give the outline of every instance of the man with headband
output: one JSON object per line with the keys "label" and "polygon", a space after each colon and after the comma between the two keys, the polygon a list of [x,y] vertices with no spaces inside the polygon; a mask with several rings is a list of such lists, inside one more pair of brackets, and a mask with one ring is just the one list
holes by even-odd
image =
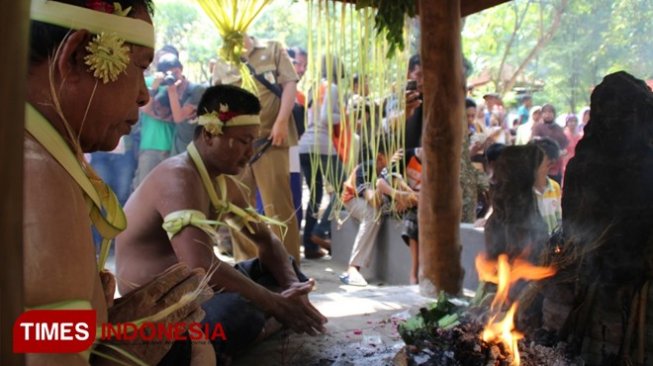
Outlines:
{"label": "man with headband", "polygon": [[[149,97],[142,74],[153,58],[154,35],[150,17],[151,0],[124,0],[113,2],[99,0],[79,1],[68,0],[56,1],[33,0],[31,11],[30,65],[28,70],[24,146],[25,191],[24,204],[24,242],[25,302],[27,309],[61,310],[66,309],[95,310],[98,324],[146,320],[169,323],[198,321],[204,316],[199,304],[212,293],[196,292],[204,272],[180,265],[169,268],[129,296],[113,301],[115,281],[104,269],[110,240],[126,227],[125,216],[115,196],[84,159],[83,153],[101,150],[113,150],[121,136],[127,134],[138,118],[138,108],[146,103]],[[92,349],[78,354],[28,354],[28,365],[95,365],[112,363],[106,356],[127,363],[136,359],[149,365],[158,364],[170,349],[171,343],[160,342],[153,344],[139,339],[139,344],[131,343],[96,344]],[[95,227],[104,239],[98,264],[91,234],[91,226]],[[168,364],[182,365],[190,362],[187,351],[184,359],[169,359]],[[206,363],[214,359],[214,353],[207,353]],[[161,316],[164,309],[169,315]]]}
{"label": "man with headband", "polygon": [[[127,292],[134,285],[145,283],[163,269],[179,261],[194,267],[204,268],[211,276],[210,283],[216,291],[224,290],[203,305],[208,323],[222,323],[227,338],[227,342],[213,341],[217,356],[232,355],[278,328],[279,322],[300,333],[316,334],[324,330],[323,325],[327,320],[309,303],[307,295],[313,288],[314,281],[306,279],[292,263],[280,240],[272,233],[268,225],[286,225],[258,215],[248,203],[240,183],[234,178],[248,163],[253,155],[252,143],[258,136],[260,104],[256,96],[238,87],[226,85],[218,85],[207,89],[198,106],[198,123],[193,140],[185,153],[168,159],[155,168],[128,200],[125,210],[131,226],[117,238],[116,259],[120,290]],[[227,225],[232,229],[240,232],[258,245],[259,258],[239,263],[235,268],[220,262],[212,250],[218,225]]]}

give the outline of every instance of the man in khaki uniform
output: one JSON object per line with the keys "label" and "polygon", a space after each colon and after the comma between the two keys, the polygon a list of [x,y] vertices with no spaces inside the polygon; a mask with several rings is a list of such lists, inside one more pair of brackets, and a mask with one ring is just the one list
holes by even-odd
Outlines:
{"label": "man in khaki uniform", "polygon": [[[286,226],[285,234],[277,230],[277,235],[283,239],[283,243],[288,253],[298,261],[300,257],[299,246],[300,242],[298,226],[293,204],[289,176],[289,146],[295,146],[298,140],[296,128],[290,120],[296,93],[298,77],[290,59],[280,42],[259,40],[250,36],[245,36],[245,52],[244,56],[256,75],[262,75],[269,83],[279,85],[283,91],[280,99],[271,90],[254,78],[262,109],[260,114],[261,124],[258,139],[270,139],[273,145],[254,163],[249,165],[240,176],[241,181],[249,188],[250,202],[254,205],[256,188],[260,192],[266,215],[285,222]],[[214,69],[213,84],[231,84],[240,86],[242,80],[237,68],[227,64],[223,61],[218,61]],[[234,240],[234,256],[237,261],[256,257],[257,253],[256,247],[241,235],[232,232]]]}

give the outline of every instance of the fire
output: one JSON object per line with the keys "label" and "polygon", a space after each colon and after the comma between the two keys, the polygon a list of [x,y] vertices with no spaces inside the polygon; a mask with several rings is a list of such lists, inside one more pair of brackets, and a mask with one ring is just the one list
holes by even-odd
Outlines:
{"label": "fire", "polygon": [[497,283],[497,292],[491,304],[489,320],[483,331],[481,336],[484,341],[502,343],[510,352],[513,356],[513,365],[520,365],[520,359],[518,347],[518,341],[525,336],[514,328],[514,319],[518,306],[517,302],[513,303],[503,318],[499,320],[503,307],[507,304],[510,287],[519,280],[537,280],[549,277],[555,274],[555,269],[550,267],[538,267],[520,258],[515,258],[511,264],[506,254],[500,254],[497,261],[488,260],[483,254],[476,257],[476,265],[480,281]]}

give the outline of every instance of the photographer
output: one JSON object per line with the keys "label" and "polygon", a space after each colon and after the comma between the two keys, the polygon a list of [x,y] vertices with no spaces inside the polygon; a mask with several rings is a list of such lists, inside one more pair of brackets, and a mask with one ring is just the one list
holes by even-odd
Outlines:
{"label": "photographer", "polygon": [[195,126],[189,123],[196,115],[197,105],[203,93],[204,89],[201,85],[189,82],[183,74],[183,67],[176,55],[168,54],[161,57],[157,65],[157,73],[151,88],[157,91],[154,97],[154,106],[160,108],[163,113],[168,112],[160,115],[167,121],[174,122],[176,126],[170,154],[176,155],[185,151],[188,144],[192,140]]}

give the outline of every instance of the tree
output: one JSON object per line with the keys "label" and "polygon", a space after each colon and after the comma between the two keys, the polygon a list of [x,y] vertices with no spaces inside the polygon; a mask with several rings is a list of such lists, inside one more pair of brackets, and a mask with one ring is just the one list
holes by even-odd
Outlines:
{"label": "tree", "polygon": [[157,44],[162,45],[170,44],[178,48],[180,52],[180,57],[184,65],[184,72],[187,77],[194,82],[203,83],[209,82],[211,76],[208,67],[208,62],[211,58],[215,58],[221,42],[220,38],[215,27],[201,11],[196,3],[182,0],[158,0],[153,21],[155,25]]}
{"label": "tree", "polygon": [[549,102],[564,110],[575,112],[589,103],[589,96],[594,86],[598,84],[604,75],[619,70],[625,70],[641,78],[651,78],[653,74],[653,48],[650,40],[653,33],[653,2],[640,0],[515,0],[466,18],[463,35],[465,53],[475,66],[476,77],[486,72],[487,78],[493,82],[492,89],[506,95],[515,86],[520,86],[520,80],[544,82],[543,90],[535,96],[535,104]]}
{"label": "tree", "polygon": [[463,33],[465,54],[470,57],[477,70],[489,72],[489,78],[493,85],[493,89],[503,95],[510,91],[528,69],[532,62],[551,40],[558,30],[562,16],[568,4],[569,0],[557,0],[553,2],[542,0],[515,0],[469,17],[465,23],[465,29]]}

